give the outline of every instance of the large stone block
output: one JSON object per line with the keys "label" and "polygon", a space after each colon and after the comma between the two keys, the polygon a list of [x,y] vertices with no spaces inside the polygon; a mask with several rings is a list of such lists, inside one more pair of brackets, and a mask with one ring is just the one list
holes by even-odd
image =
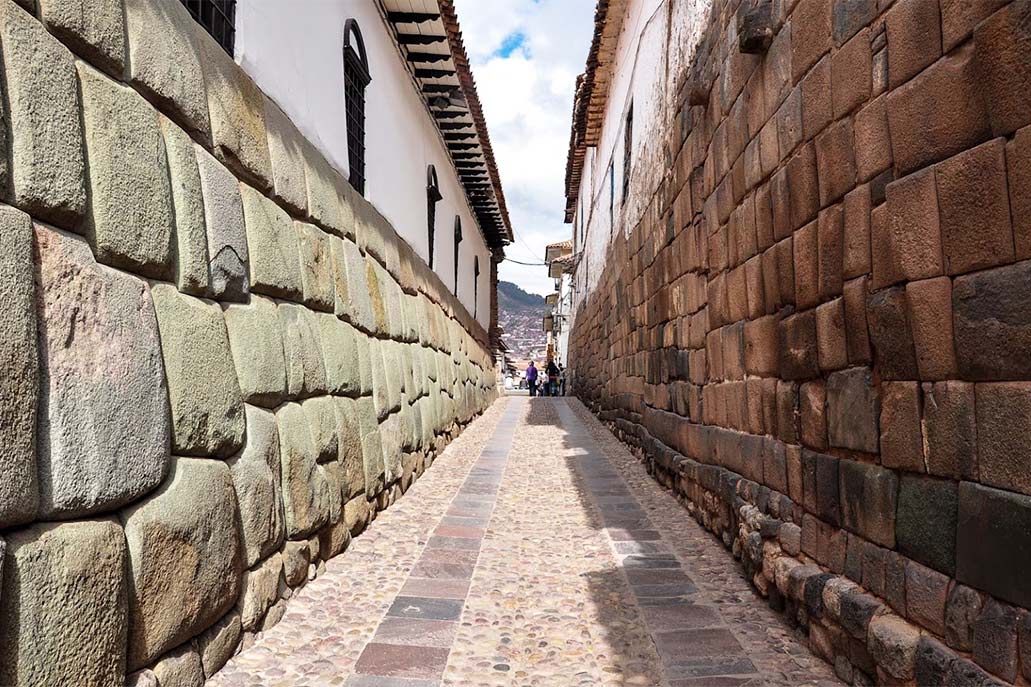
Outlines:
{"label": "large stone block", "polygon": [[304,158],[307,205],[310,218],[317,224],[343,236],[349,236],[352,241],[355,237],[354,217],[345,218],[345,212],[348,208],[346,201],[338,191],[347,185],[317,148],[305,139],[302,144]]}
{"label": "large stone block", "polygon": [[339,452],[339,461],[341,465],[342,495],[346,501],[365,492],[364,447],[360,411],[359,400],[347,398],[336,398],[336,405],[338,424]]}
{"label": "large stone block", "polygon": [[356,330],[350,325],[327,314],[317,315],[321,336],[322,349],[324,353],[328,392],[337,395],[358,396],[361,392],[361,385],[358,346],[358,337],[364,338],[363,334]]}
{"label": "large stone block", "polygon": [[40,15],[44,23],[52,33],[60,38],[74,50],[115,77],[120,77],[124,68],[126,46],[122,0],[39,0]]}
{"label": "large stone block", "polygon": [[167,378],[173,430],[173,451],[178,454],[224,457],[232,454],[242,446],[245,429],[244,404],[231,353],[229,339],[222,311],[218,306],[180,293],[168,284],[155,284],[151,291],[156,311]]}
{"label": "large stone block", "polygon": [[334,279],[329,235],[314,225],[302,222],[294,222],[300,248],[300,274],[304,301],[309,307],[324,311],[333,311],[335,306]]}
{"label": "large stone block", "polygon": [[247,235],[239,184],[233,174],[199,145],[195,148],[203,193],[208,249],[210,281],[210,295],[218,300],[231,301],[245,301],[249,292],[248,253]]}
{"label": "large stone block", "polygon": [[277,599],[283,568],[282,554],[275,553],[256,567],[244,573],[242,583],[242,590],[237,607],[241,620],[242,629],[247,632],[256,631],[268,610]]}
{"label": "large stone block", "polygon": [[902,469],[914,472],[925,472],[922,430],[922,415],[920,389],[916,382],[890,382],[882,385],[882,408],[880,421],[882,464],[889,468]]}
{"label": "large stone block", "polygon": [[957,579],[1006,601],[1025,607],[1031,606],[1031,587],[1027,585],[1026,571],[1031,564],[1031,497],[1004,491],[968,482],[961,482],[959,488],[959,514],[957,528]]}
{"label": "large stone block", "polygon": [[1019,663],[1018,646],[1018,626],[1024,615],[1024,611],[989,598],[985,604],[973,627],[973,658],[980,666],[1011,683],[1016,681]]}
{"label": "large stone block", "polygon": [[908,308],[908,319],[913,336],[919,376],[924,380],[952,379],[956,377],[956,361],[954,345],[952,314],[952,290],[951,281],[947,276],[911,282],[906,285],[906,300]]}
{"label": "large stone block", "polygon": [[39,456],[40,514],[47,518],[67,518],[114,509],[135,500],[158,486],[166,473],[169,454],[168,394],[155,309],[147,285],[141,279],[97,265],[84,239],[38,225],[35,233],[39,288],[38,301],[40,380]]}
{"label": "large stone block", "polygon": [[249,274],[250,289],[254,292],[290,300],[300,300],[302,294],[301,245],[298,235],[288,214],[274,202],[247,185],[241,185],[242,200],[248,248]]}
{"label": "large stone block", "polygon": [[979,481],[987,485],[1031,495],[1031,468],[1029,464],[1027,451],[1031,437],[1031,382],[1011,382],[1007,383],[988,383],[975,385],[976,402],[977,454]]}
{"label": "large stone block", "polygon": [[0,293],[4,294],[5,307],[0,310],[0,367],[5,371],[0,377],[0,473],[5,477],[0,482],[0,529],[33,520],[38,508],[38,490],[36,460],[36,423],[39,398],[37,340],[37,321],[33,261],[33,233],[31,218],[12,208],[0,207]]}
{"label": "large stone block", "polygon": [[845,448],[872,453],[878,453],[879,441],[878,421],[880,409],[878,395],[873,385],[871,370],[867,368],[853,368],[833,373],[827,378],[827,405],[828,437],[831,446]]}
{"label": "large stone block", "polygon": [[1026,297],[1031,291],[1031,260],[958,277],[953,284],[953,312],[956,341],[956,352],[961,376],[968,380],[996,380],[1031,379],[1031,357],[1026,354],[1031,348],[1031,298]]}
{"label": "large stone block", "polygon": [[201,30],[198,41],[203,62],[211,127],[211,136],[215,154],[222,162],[263,191],[271,188],[273,176],[265,122],[265,99],[260,89],[228,53],[209,36]]}
{"label": "large stone block", "polygon": [[281,467],[280,444],[276,419],[272,412],[248,405],[246,409],[247,427],[247,442],[241,454],[229,461],[239,508],[244,565],[250,567],[279,548],[284,536],[281,489]]}
{"label": "large stone block", "polygon": [[896,537],[896,511],[898,480],[892,471],[876,466],[843,459],[839,465],[841,511],[843,526],[878,544],[890,548],[894,548]]}
{"label": "large stone block", "polygon": [[272,99],[265,97],[265,116],[272,175],[272,195],[300,215],[307,215],[308,208],[304,153],[305,139],[291,120]]}
{"label": "large stone block", "polygon": [[171,195],[174,212],[175,254],[175,280],[180,291],[200,296],[206,295],[209,289],[207,232],[205,224],[204,205],[200,178],[193,141],[188,134],[165,116],[159,116],[168,163],[171,186]]}
{"label": "large stone block", "polygon": [[372,399],[368,397],[361,397],[357,402],[359,425],[362,437],[362,449],[366,495],[372,498],[383,489],[385,472],[384,459],[384,453],[375,406]]}
{"label": "large stone block", "polygon": [[918,379],[917,362],[911,327],[909,323],[907,301],[904,287],[900,286],[875,292],[869,295],[867,301],[867,315],[871,342],[873,346],[877,368],[882,378],[887,380],[910,379]]}
{"label": "large stone block", "polygon": [[957,479],[977,479],[977,433],[975,419],[975,388],[973,384],[955,381],[923,384],[923,406],[924,456],[929,474]]}
{"label": "large stone block", "polygon": [[249,305],[230,305],[223,310],[232,354],[244,401],[267,407],[274,407],[282,401],[286,390],[286,367],[278,308],[274,302],[268,299],[253,295]]}
{"label": "large stone block", "polygon": [[172,205],[172,193],[163,140],[157,114],[147,102],[131,88],[120,85],[80,61],[77,66],[81,88],[86,149],[88,154],[89,210],[87,233],[101,262],[159,279],[171,278],[173,272],[174,211]]}
{"label": "large stone block", "polygon": [[34,216],[67,228],[76,228],[86,209],[85,168],[78,88],[74,60],[70,52],[53,37],[30,15],[12,3],[4,3],[0,11],[0,45],[3,53],[4,79],[4,122],[6,129],[5,154],[0,165],[0,179],[3,183],[5,199]]}
{"label": "large stone block", "polygon": [[318,453],[306,415],[299,404],[289,403],[281,407],[276,414],[280,441],[282,485],[282,493],[287,537],[292,539],[311,535],[331,520],[333,497],[330,484],[321,468],[317,463]]}
{"label": "large stone block", "polygon": [[[1026,97],[1031,84],[1031,56],[1027,53],[1031,43],[1031,8],[1021,1],[1007,6],[978,24],[974,32],[974,41],[978,79],[986,102],[993,132],[997,135],[1005,135],[1031,122],[1031,112],[1028,107]],[[983,0],[973,6],[998,4],[996,0]],[[986,17],[990,8],[982,9]]]}
{"label": "large stone block", "polygon": [[325,463],[335,461],[338,453],[338,421],[335,401],[331,396],[323,395],[304,400],[301,404],[307,418],[319,463]]}
{"label": "large stone block", "polygon": [[210,678],[225,665],[235,652],[238,646],[242,632],[240,615],[236,610],[232,610],[216,623],[209,628],[196,639],[196,645],[201,658],[202,666],[206,677]]}
{"label": "large stone block", "polygon": [[937,276],[942,273],[940,214],[934,170],[928,169],[910,175],[888,184],[885,190],[887,204],[886,219],[872,223],[872,287],[876,289],[904,280],[913,280]]}
{"label": "large stone block", "polygon": [[153,673],[160,687],[202,687],[204,682],[204,673],[200,655],[193,642],[189,642],[171,651],[156,662],[153,667]]}
{"label": "large stone block", "polygon": [[0,684],[16,687],[62,687],[66,685],[122,685],[125,673],[126,631],[126,546],[121,527],[111,519],[57,524],[40,524],[7,535],[7,554],[2,566],[3,580],[0,607]]}
{"label": "large stone block", "polygon": [[904,474],[900,481],[896,527],[898,550],[905,555],[941,572],[951,575],[955,574],[955,552],[957,509],[957,487],[955,482]]}
{"label": "large stone block", "polygon": [[124,512],[123,519],[130,558],[128,667],[131,671],[144,665],[202,631],[223,616],[236,603],[243,568],[236,498],[229,466],[217,461],[182,458],[175,460],[170,478],[155,496]]}
{"label": "large stone block", "polygon": [[198,39],[203,33],[184,6],[159,0],[125,0],[125,7],[131,82],[152,100],[156,102],[178,123],[189,131],[197,132],[203,141],[208,138],[210,130],[204,74]]}
{"label": "large stone block", "polygon": [[292,398],[307,397],[327,392],[326,368],[322,351],[321,334],[316,314],[300,305],[280,303],[278,307],[282,330],[284,351],[287,368],[287,384],[288,396]]}
{"label": "large stone block", "polygon": [[819,376],[817,332],[815,310],[810,310],[786,317],[778,323],[779,333],[780,377],[789,380],[802,380]]}

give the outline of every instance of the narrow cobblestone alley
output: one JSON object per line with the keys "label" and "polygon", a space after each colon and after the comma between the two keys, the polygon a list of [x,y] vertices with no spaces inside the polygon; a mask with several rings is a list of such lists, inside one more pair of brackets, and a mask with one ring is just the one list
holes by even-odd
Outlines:
{"label": "narrow cobblestone alley", "polygon": [[600,423],[575,399],[501,399],[452,444],[401,501],[380,515],[344,556],[328,561],[325,572],[294,596],[282,621],[230,662],[209,685],[428,687],[432,685],[837,685],[831,669],[794,640],[790,629],[752,592],[727,552],[687,516]]}

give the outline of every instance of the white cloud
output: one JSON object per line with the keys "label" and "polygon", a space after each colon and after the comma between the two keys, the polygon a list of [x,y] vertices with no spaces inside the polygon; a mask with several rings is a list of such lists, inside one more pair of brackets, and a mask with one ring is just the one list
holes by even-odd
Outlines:
{"label": "white cloud", "polygon": [[[482,103],[517,242],[506,248],[506,256],[524,262],[538,262],[543,257],[545,245],[571,237],[571,226],[564,223],[564,178],[576,74],[583,72],[593,30],[594,0],[455,0],[455,4]],[[546,276],[546,267],[526,267],[507,261],[500,266],[499,278],[517,283],[526,290],[544,294],[553,292],[554,282]],[[522,33],[521,41],[512,38]]]}

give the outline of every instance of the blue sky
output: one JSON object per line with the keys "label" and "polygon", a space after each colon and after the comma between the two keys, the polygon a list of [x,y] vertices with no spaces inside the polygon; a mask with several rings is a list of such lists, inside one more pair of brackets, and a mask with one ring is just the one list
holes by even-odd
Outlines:
{"label": "blue sky", "polygon": [[[497,161],[517,242],[506,248],[506,256],[525,262],[539,262],[543,257],[545,245],[571,237],[571,226],[564,223],[564,180],[575,79],[583,70],[593,30],[595,0],[455,0],[464,42],[471,61]],[[542,294],[551,293],[554,285],[543,267],[527,267],[507,261],[499,269],[499,278],[517,283],[526,290]]]}

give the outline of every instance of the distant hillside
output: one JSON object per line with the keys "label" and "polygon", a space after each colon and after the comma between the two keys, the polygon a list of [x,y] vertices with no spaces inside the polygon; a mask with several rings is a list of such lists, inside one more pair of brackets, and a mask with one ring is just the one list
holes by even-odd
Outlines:
{"label": "distant hillside", "polygon": [[504,339],[509,348],[511,357],[518,359],[527,358],[541,359],[546,348],[546,335],[542,330],[542,318],[551,308],[545,304],[543,296],[526,292],[514,283],[503,281],[498,281],[498,292],[499,325],[504,329]]}
{"label": "distant hillside", "polygon": [[540,309],[544,307],[544,297],[524,291],[517,285],[513,283],[505,281],[499,281],[498,286],[499,310],[514,310],[530,307],[528,308]]}

